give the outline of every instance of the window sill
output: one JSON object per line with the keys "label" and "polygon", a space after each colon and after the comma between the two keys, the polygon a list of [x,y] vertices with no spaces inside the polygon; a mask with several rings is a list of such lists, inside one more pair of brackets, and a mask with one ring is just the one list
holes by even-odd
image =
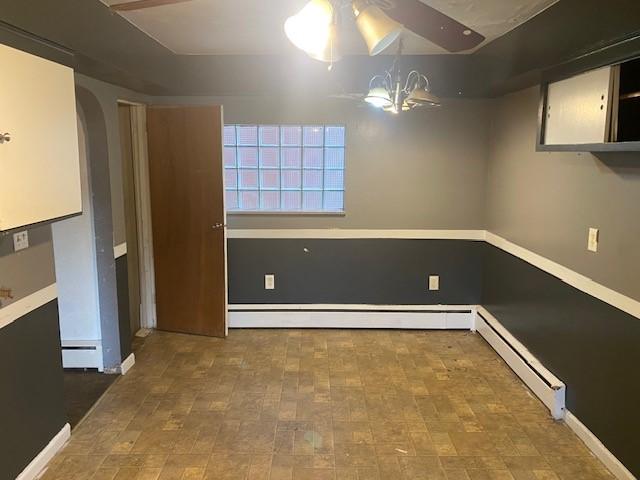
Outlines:
{"label": "window sill", "polygon": [[330,212],[326,211],[227,211],[227,216],[248,216],[246,215],[255,216],[261,216],[265,215],[274,216],[325,216],[344,217],[347,213],[343,211]]}

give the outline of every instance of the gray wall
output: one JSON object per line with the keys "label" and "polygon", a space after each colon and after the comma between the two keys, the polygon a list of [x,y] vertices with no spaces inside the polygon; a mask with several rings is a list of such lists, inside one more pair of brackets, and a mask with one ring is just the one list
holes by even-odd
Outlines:
{"label": "gray wall", "polygon": [[55,277],[51,228],[48,224],[27,229],[29,233],[30,248],[14,253],[12,232],[0,233],[0,286],[12,289],[14,298],[2,302],[3,307],[50,285],[55,283]]}
{"label": "gray wall", "polygon": [[[492,232],[576,271],[628,296],[640,300],[640,251],[637,247],[640,234],[640,153],[595,156],[587,153],[535,153],[535,144],[538,101],[538,88],[533,88],[510,95],[495,101],[487,179],[487,228]],[[599,252],[595,254],[586,250],[588,227],[600,228]]]}
{"label": "gray wall", "polygon": [[111,188],[111,207],[113,219],[113,228],[114,246],[126,242],[126,235],[122,173],[122,166],[118,111],[118,100],[124,100],[132,102],[148,102],[148,97],[126,89],[90,78],[80,74],[75,74],[76,85],[86,88],[97,98],[104,116],[107,134],[110,184]]}
{"label": "gray wall", "polygon": [[0,383],[2,387],[0,398],[0,423],[2,427],[2,448],[0,448],[0,477],[4,479],[15,479],[19,474],[65,425],[66,417],[63,396],[63,377],[59,338],[57,302],[52,301],[29,313],[18,320],[0,329]]}
{"label": "gray wall", "polygon": [[230,215],[228,221],[230,228],[337,228],[362,229],[484,229],[484,184],[488,136],[488,101],[450,101],[438,109],[417,110],[398,117],[372,110],[357,102],[327,98],[315,102],[299,97],[189,97],[154,99],[165,103],[182,104],[223,104],[225,123],[282,123],[340,123],[346,125],[347,144],[346,151],[345,216],[263,215]]}

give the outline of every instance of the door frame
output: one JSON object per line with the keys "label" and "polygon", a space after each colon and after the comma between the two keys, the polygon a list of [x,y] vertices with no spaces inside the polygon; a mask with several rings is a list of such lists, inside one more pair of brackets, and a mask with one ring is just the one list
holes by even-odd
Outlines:
{"label": "door frame", "polygon": [[141,103],[118,99],[118,104],[130,106],[131,115],[132,141],[134,177],[136,219],[138,231],[139,272],[140,288],[140,325],[142,329],[156,329],[155,273],[154,267],[149,180],[146,122],[146,105]]}
{"label": "door frame", "polygon": [[[140,318],[141,329],[155,329],[157,325],[155,284],[155,272],[153,246],[148,150],[146,118],[147,104],[118,98],[117,103],[131,107],[131,116],[132,136],[136,219],[138,231],[139,270],[141,307]],[[229,326],[228,259],[228,231],[227,222],[228,218],[226,208],[223,202],[223,236],[225,270],[224,287],[225,302],[227,306],[225,313],[225,335],[228,335]],[[222,117],[220,138],[224,138],[224,106],[220,105]],[[222,178],[224,187],[224,172]],[[222,167],[224,171],[224,161]]]}

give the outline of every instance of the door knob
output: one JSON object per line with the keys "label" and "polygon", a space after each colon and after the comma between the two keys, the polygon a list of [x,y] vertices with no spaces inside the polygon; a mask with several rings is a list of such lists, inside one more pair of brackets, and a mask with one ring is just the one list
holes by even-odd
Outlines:
{"label": "door knob", "polygon": [[0,133],[0,144],[4,144],[6,142],[10,142],[11,138],[11,137],[10,133]]}
{"label": "door knob", "polygon": [[226,227],[226,225],[222,223],[217,223],[212,226],[212,229],[218,229]]}

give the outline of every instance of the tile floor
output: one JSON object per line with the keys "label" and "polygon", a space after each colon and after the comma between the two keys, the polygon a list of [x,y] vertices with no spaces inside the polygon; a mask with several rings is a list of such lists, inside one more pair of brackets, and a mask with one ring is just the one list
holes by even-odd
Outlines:
{"label": "tile floor", "polygon": [[67,447],[53,461],[43,480],[268,480],[368,480],[372,479],[505,480],[604,479],[613,478],[564,424],[552,421],[547,412],[483,340],[471,332],[317,330],[232,330],[227,340],[155,332],[136,349],[137,364],[128,375],[117,380],[90,415],[79,425]]}

